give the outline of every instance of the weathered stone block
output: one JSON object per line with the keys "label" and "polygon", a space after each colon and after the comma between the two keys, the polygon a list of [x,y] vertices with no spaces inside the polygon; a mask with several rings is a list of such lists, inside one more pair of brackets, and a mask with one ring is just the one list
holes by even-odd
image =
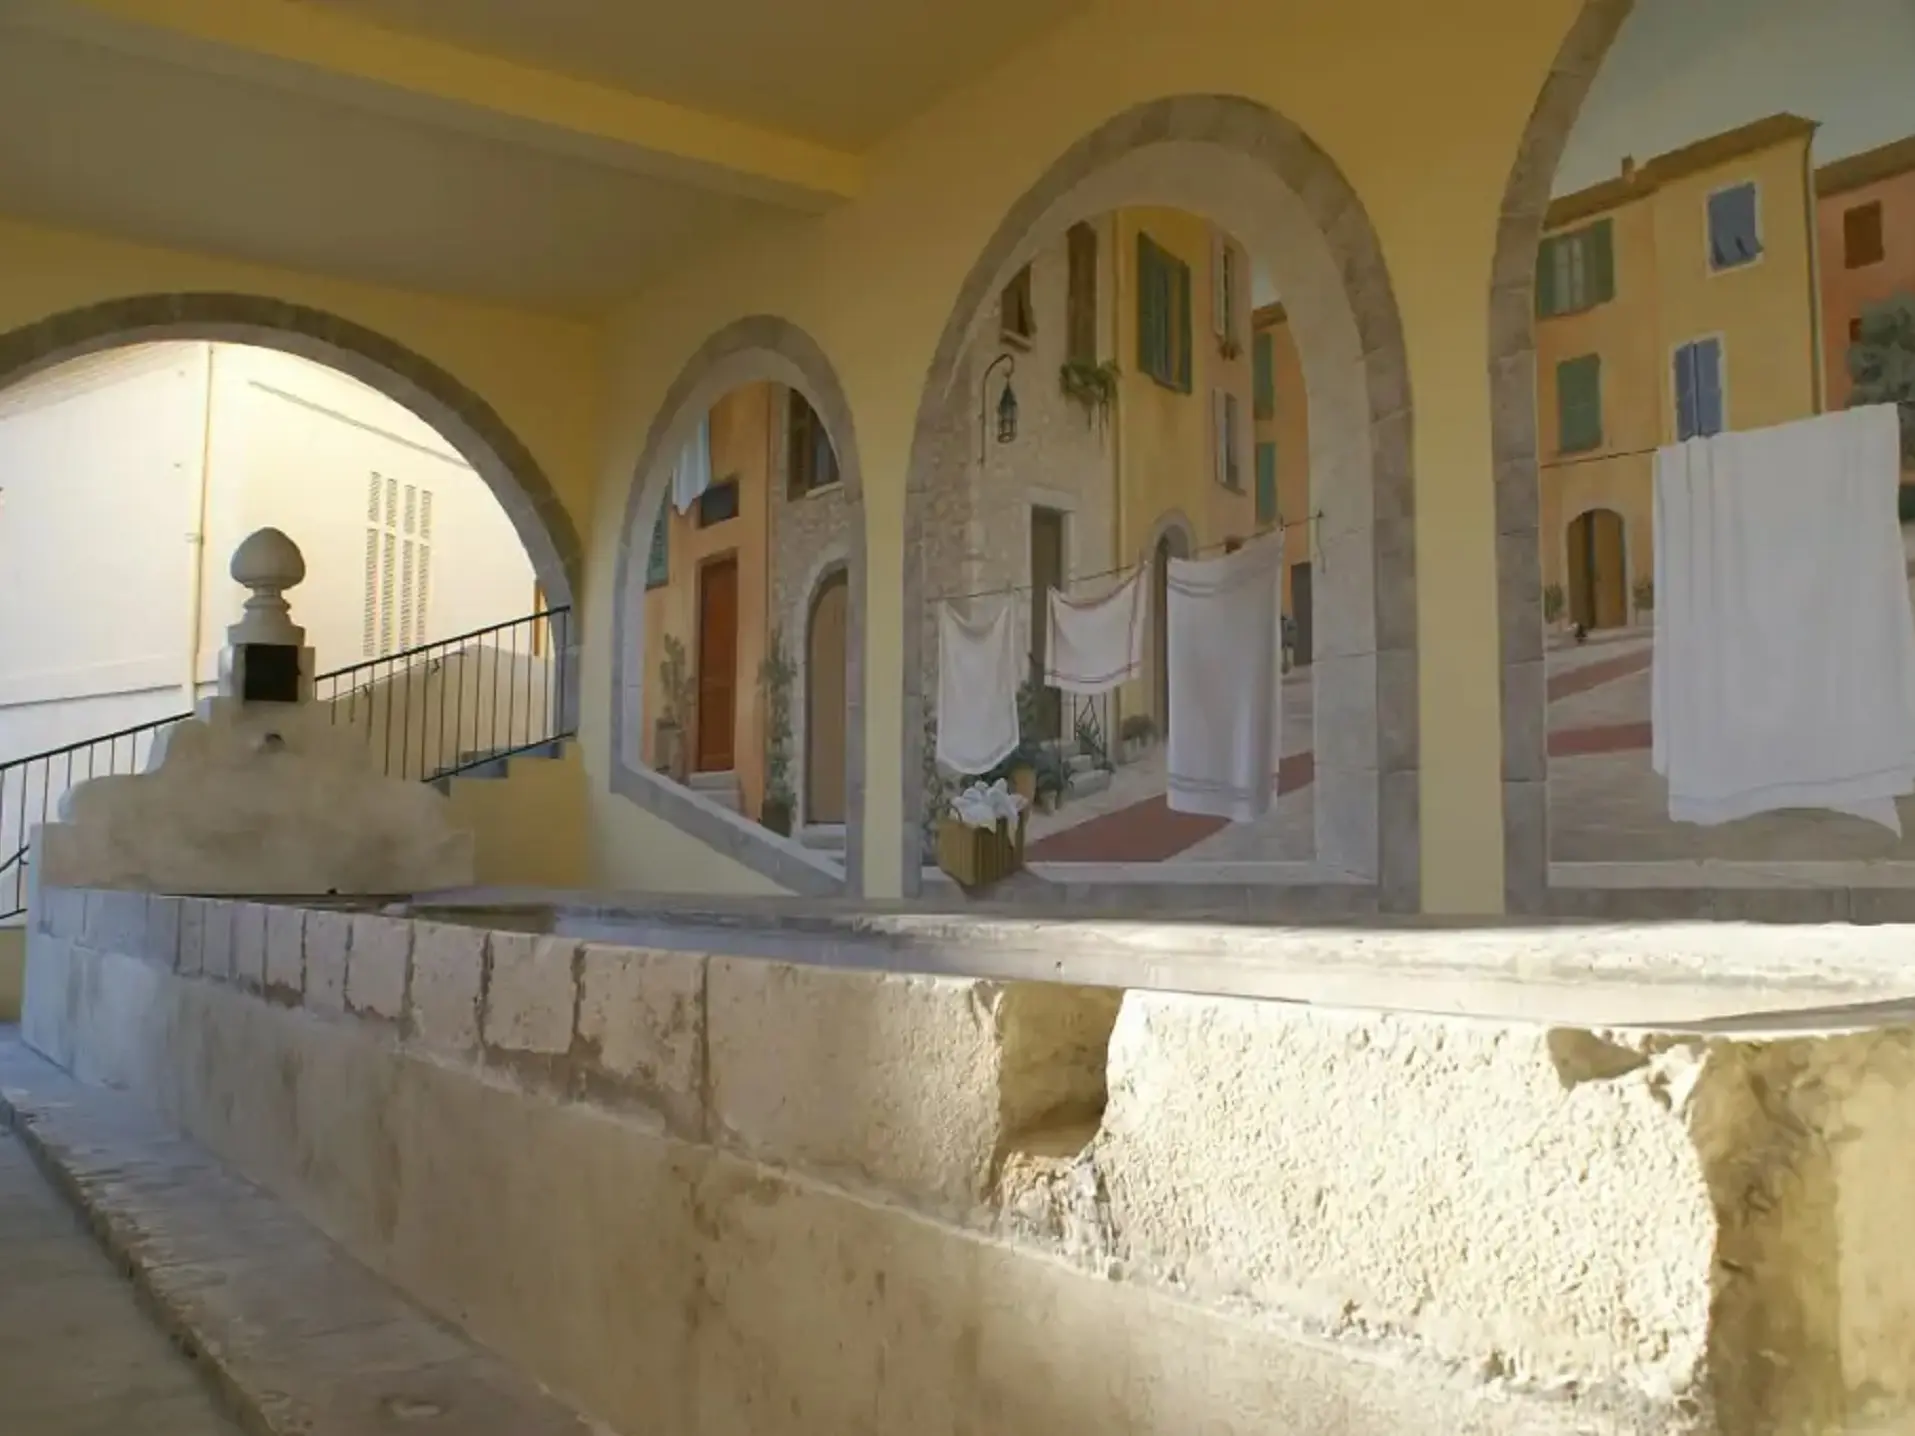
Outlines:
{"label": "weathered stone block", "polygon": [[414,924],[411,980],[407,1006],[411,1038],[425,1046],[461,1054],[478,1048],[486,956],[486,933],[478,929],[448,924],[420,922]]}
{"label": "weathered stone block", "polygon": [[236,982],[252,990],[259,990],[265,985],[269,916],[271,909],[260,903],[238,903],[233,905],[233,975]]}
{"label": "weathered stone block", "polygon": [[145,936],[142,946],[142,952],[146,960],[166,970],[175,970],[179,959],[180,943],[181,899],[169,896],[153,895],[147,898]]}
{"label": "weathered stone block", "polygon": [[312,1010],[329,1013],[345,1012],[348,957],[351,934],[351,915],[342,912],[314,911],[307,914],[305,925],[305,1005]]}
{"label": "weathered stone block", "polygon": [[235,920],[238,904],[228,901],[208,900],[203,905],[204,947],[201,968],[203,975],[222,982],[231,982],[235,976],[234,953]]}
{"label": "weathered stone block", "polygon": [[197,976],[203,972],[204,964],[205,933],[208,903],[204,899],[189,898],[181,900],[179,954],[176,970],[183,976]]}
{"label": "weathered stone block", "polygon": [[674,1131],[695,1136],[702,1126],[702,1091],[705,1017],[703,997],[705,958],[698,954],[588,945],[581,952],[578,1031],[589,1073],[602,1080],[613,1097],[634,1101],[658,1113]]}
{"label": "weathered stone block", "polygon": [[358,914],[353,917],[346,991],[347,1007],[355,1012],[396,1022],[404,1012],[408,962],[411,950],[411,923],[373,914]]}
{"label": "weathered stone block", "polygon": [[579,944],[564,939],[494,931],[490,936],[489,986],[485,998],[483,1037],[487,1045],[501,1052],[553,1057],[569,1052],[574,1029],[577,995],[574,964]]}
{"label": "weathered stone block", "polygon": [[289,906],[273,906],[267,909],[265,985],[270,990],[293,995],[303,994],[305,958],[304,950],[306,914],[303,909]]}
{"label": "weathered stone block", "polygon": [[146,893],[98,890],[87,893],[83,942],[93,950],[132,956],[139,956],[144,948]]}
{"label": "weathered stone block", "polygon": [[764,1161],[810,1172],[848,1185],[883,1188],[924,1209],[957,1217],[970,1216],[989,1195],[998,1153],[1012,1138],[1054,1123],[1069,1125],[1100,1109],[1102,1035],[1114,1018],[1116,995],[1080,989],[903,976],[715,957],[709,960],[707,1029],[712,1139]]}

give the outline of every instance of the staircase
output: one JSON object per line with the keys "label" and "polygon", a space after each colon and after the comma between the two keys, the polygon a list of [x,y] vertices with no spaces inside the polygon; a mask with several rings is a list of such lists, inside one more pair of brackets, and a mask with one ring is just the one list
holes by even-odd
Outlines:
{"label": "staircase", "polygon": [[[315,680],[315,703],[330,708],[334,724],[362,730],[377,765],[389,776],[419,779],[450,795],[454,779],[503,780],[515,762],[562,759],[574,733],[567,696],[570,608],[559,607],[321,674]],[[67,790],[91,778],[144,772],[160,734],[193,715],[182,713],[0,764],[0,925],[19,918],[26,910],[28,847],[32,828],[55,819]],[[735,775],[722,774],[731,781],[731,807],[737,811]]]}
{"label": "staircase", "polygon": [[689,781],[690,788],[711,803],[735,814],[743,816],[742,794],[735,770],[693,773]]}

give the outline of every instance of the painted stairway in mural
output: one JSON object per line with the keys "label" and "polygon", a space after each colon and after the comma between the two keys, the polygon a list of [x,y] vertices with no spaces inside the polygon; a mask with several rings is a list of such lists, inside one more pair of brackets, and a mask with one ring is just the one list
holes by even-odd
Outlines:
{"label": "painted stairway in mural", "polygon": [[[571,610],[558,607],[324,673],[315,679],[316,701],[331,708],[334,722],[361,729],[383,772],[431,783],[458,803],[466,783],[495,784],[515,777],[520,765],[556,765],[566,760],[576,723],[567,694]],[[193,715],[180,714],[0,763],[0,924],[17,921],[27,907],[29,846],[33,827],[55,818],[66,791],[92,778],[145,771],[161,733]]]}

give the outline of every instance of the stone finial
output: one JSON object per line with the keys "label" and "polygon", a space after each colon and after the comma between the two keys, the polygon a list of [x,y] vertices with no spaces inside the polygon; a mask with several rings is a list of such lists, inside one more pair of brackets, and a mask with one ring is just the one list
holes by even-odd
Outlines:
{"label": "stone finial", "polygon": [[296,544],[279,529],[268,527],[257,530],[239,544],[231,560],[229,573],[236,582],[252,591],[245,603],[240,621],[227,629],[229,647],[252,644],[301,646],[305,641],[304,629],[290,621],[290,608],[283,595],[285,591],[300,584],[306,575],[304,558]]}

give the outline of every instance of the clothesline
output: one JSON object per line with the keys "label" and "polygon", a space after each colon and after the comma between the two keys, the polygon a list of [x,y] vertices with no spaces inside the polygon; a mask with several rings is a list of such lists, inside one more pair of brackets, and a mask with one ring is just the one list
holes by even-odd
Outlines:
{"label": "clothesline", "polygon": [[[1196,549],[1188,556],[1193,558],[1215,551],[1249,543],[1273,533],[1280,532],[1318,522],[1322,519],[1324,513],[1320,510],[1303,518],[1256,529],[1249,538],[1228,538]],[[1032,584],[1010,584],[971,592],[939,595],[929,600],[929,604],[945,604],[996,596],[1031,592]],[[1140,566],[1136,563],[1128,563],[1111,569],[1071,577],[1067,584],[1074,585],[1127,575]]]}
{"label": "clothesline", "polygon": [[[1598,452],[1538,464],[1539,469],[1553,469],[1634,457],[1653,456],[1669,445],[1659,445],[1651,447]],[[1908,401],[1895,401],[1897,408],[1903,410],[1915,409],[1915,404]]]}

